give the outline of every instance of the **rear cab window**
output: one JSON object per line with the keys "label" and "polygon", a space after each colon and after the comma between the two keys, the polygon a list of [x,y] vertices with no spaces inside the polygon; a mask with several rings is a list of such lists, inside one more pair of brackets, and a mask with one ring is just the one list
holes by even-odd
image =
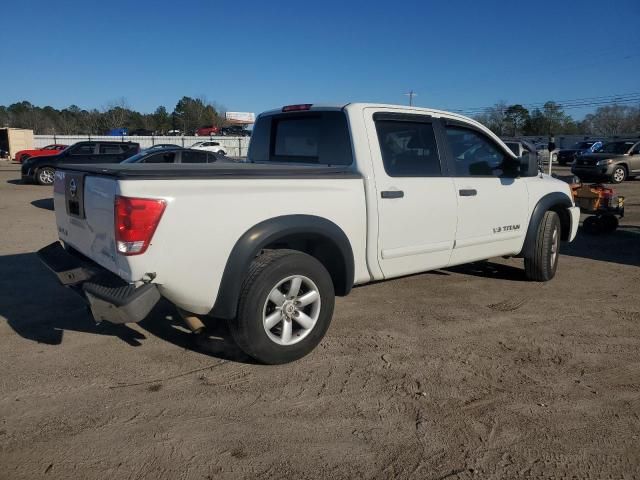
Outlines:
{"label": "rear cab window", "polygon": [[263,116],[259,118],[254,127],[248,154],[248,162],[264,162],[331,165],[351,165],[353,161],[352,149],[347,121],[345,112],[340,111],[313,111],[288,113]]}

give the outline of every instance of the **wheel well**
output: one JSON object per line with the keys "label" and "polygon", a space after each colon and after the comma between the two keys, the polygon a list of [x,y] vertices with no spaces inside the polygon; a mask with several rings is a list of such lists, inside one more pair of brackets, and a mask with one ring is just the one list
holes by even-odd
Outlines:
{"label": "wheel well", "polygon": [[351,285],[347,285],[347,279],[346,262],[347,262],[337,244],[329,238],[316,233],[296,233],[277,240],[264,246],[263,250],[284,249],[296,250],[307,254],[315,258],[324,265],[331,277],[333,282],[336,295],[343,296],[347,294],[350,290]]}
{"label": "wheel well", "polygon": [[629,172],[629,168],[626,163],[622,163],[622,162],[617,164],[614,166],[614,170],[616,166],[620,166],[624,167],[627,173]]}
{"label": "wheel well", "polygon": [[571,230],[571,217],[569,211],[565,206],[559,204],[555,204],[548,209],[557,213],[559,217],[561,226],[561,240],[568,241],[570,236]]}

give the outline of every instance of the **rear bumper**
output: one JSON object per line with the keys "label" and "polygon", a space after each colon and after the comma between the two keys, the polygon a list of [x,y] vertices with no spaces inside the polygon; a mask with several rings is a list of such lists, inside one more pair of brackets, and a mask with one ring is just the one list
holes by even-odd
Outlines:
{"label": "rear bumper", "polygon": [[151,283],[147,283],[137,287],[128,283],[102,267],[80,255],[67,250],[58,242],[54,242],[38,251],[39,258],[56,276],[62,285],[71,288],[82,296],[89,306],[96,322],[106,321],[117,324],[128,323],[136,323],[144,319],[160,299],[160,294],[156,285]]}

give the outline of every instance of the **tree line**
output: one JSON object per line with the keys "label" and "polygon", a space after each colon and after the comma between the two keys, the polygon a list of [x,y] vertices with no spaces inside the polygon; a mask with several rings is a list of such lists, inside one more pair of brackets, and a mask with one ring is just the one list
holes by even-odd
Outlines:
{"label": "tree line", "polygon": [[[0,107],[0,126],[32,129],[37,134],[59,134],[63,135],[86,134],[100,135],[114,128],[127,128],[131,131],[141,129],[160,134],[176,129],[191,135],[198,127],[210,125],[225,126],[224,108],[203,98],[193,98],[185,96],[179,100],[171,113],[164,106],[160,106],[152,113],[141,113],[130,108],[124,99],[111,102],[101,109],[82,109],[75,105],[59,110],[50,106],[40,107],[24,101]],[[640,134],[640,106],[611,105],[601,106],[581,120],[576,120],[564,111],[561,104],[549,100],[541,108],[527,109],[524,105],[500,102],[473,117],[487,126],[499,136],[536,136],[582,134],[587,135],[610,136],[625,134]]]}
{"label": "tree line", "polygon": [[212,125],[225,126],[224,107],[208,101],[204,98],[194,98],[183,96],[170,113],[165,106],[158,106],[153,113],[141,113],[130,108],[124,98],[111,102],[101,109],[83,109],[74,105],[59,110],[50,106],[41,107],[34,105],[27,101],[23,101],[6,106],[0,106],[0,126],[32,129],[35,134],[84,135],[89,134],[100,135],[116,128],[127,128],[131,131],[142,129],[161,135],[170,130],[179,130],[191,135],[199,127]]}
{"label": "tree line", "polygon": [[549,100],[541,107],[530,110],[519,104],[508,105],[504,102],[500,102],[473,117],[488,127],[499,136],[546,136],[551,134],[609,136],[632,134],[640,134],[640,106],[629,106],[613,104],[599,107],[592,113],[588,114],[581,120],[576,120],[566,113],[560,104]]}

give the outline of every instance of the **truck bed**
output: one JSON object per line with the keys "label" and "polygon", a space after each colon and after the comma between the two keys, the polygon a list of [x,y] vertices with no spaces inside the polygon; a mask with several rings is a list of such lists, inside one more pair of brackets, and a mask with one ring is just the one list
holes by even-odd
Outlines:
{"label": "truck bed", "polygon": [[126,163],[124,164],[107,164],[95,165],[81,164],[64,166],[62,170],[81,172],[120,179],[133,180],[139,179],[144,180],[156,179],[160,180],[173,179],[206,179],[263,177],[273,179],[299,178],[312,179],[323,179],[362,178],[360,174],[350,167],[338,166],[314,165],[305,164],[301,165],[266,163],[224,163],[202,164],[162,164]]}

